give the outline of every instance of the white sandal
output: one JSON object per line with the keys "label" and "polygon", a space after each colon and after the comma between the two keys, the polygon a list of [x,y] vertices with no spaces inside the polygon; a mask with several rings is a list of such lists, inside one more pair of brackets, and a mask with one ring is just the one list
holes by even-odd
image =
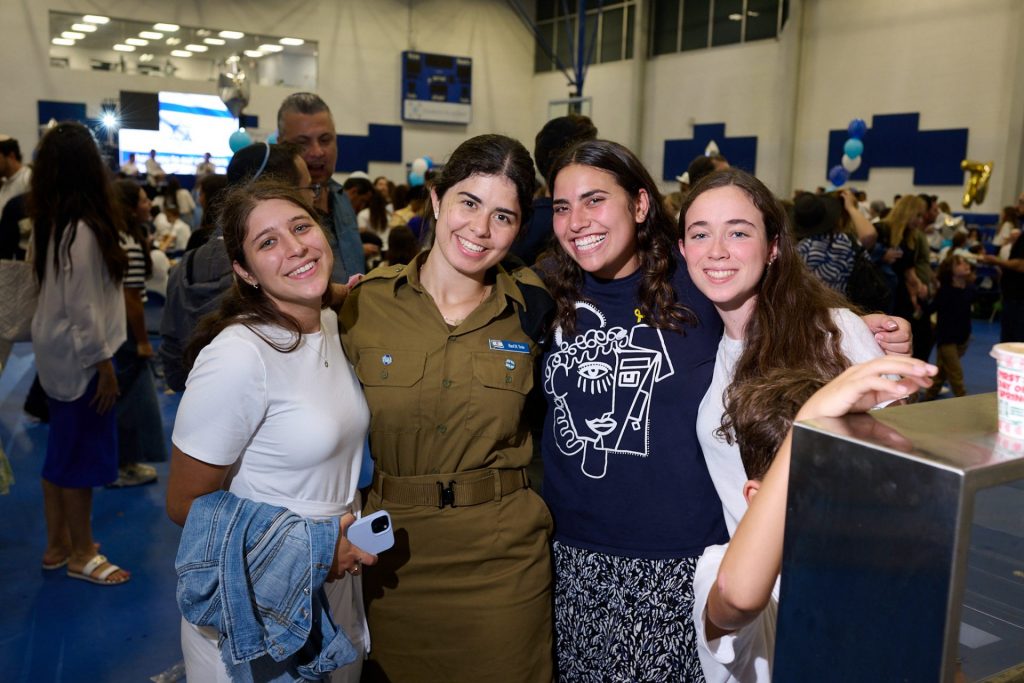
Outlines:
{"label": "white sandal", "polygon": [[[106,557],[101,554],[97,554],[90,561],[85,564],[80,572],[73,571],[69,569],[66,573],[69,577],[86,581],[98,585],[111,586],[123,584],[129,580],[130,576],[120,581],[111,582],[106,579],[121,569],[119,566],[109,563]],[[109,564],[106,568],[97,572],[98,568],[105,564]]]}

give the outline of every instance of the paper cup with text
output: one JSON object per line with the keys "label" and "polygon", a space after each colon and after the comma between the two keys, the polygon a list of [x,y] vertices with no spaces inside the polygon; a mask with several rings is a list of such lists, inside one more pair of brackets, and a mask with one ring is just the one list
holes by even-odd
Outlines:
{"label": "paper cup with text", "polygon": [[1024,342],[997,343],[992,349],[990,354],[997,362],[998,429],[1000,433],[1018,439],[1024,439]]}

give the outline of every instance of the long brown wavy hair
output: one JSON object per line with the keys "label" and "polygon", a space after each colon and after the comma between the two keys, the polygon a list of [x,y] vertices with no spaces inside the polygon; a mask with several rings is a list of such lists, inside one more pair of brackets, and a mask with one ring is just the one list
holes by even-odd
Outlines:
{"label": "long brown wavy hair", "polygon": [[[548,186],[553,190],[558,174],[568,166],[577,165],[592,167],[610,174],[630,198],[630,212],[634,210],[642,189],[648,195],[649,207],[646,217],[636,225],[636,246],[642,274],[638,290],[639,310],[653,327],[683,332],[686,325],[695,326],[698,322],[695,314],[677,300],[671,281],[677,264],[674,254],[678,237],[678,227],[673,217],[666,213],[663,199],[653,179],[638,158],[625,146],[606,140],[592,140],[579,143],[560,155],[553,164],[548,179]],[[561,329],[567,337],[574,336],[576,327],[576,302],[581,299],[584,271],[563,248],[553,249],[552,262],[541,267],[541,273],[557,307],[553,326]]]}
{"label": "long brown wavy hair", "polygon": [[[46,272],[47,246],[52,239],[55,246],[53,254],[54,266],[59,270],[60,245],[66,230],[71,232],[70,243],[75,240],[79,222],[83,223],[94,233],[105,266],[114,282],[121,281],[127,269],[127,256],[119,245],[119,234],[123,229],[123,216],[115,198],[110,172],[104,165],[95,139],[89,129],[79,123],[64,122],[48,130],[39,143],[33,168],[29,206],[34,225],[34,267],[39,283],[43,282]],[[69,267],[74,268],[69,256]]]}
{"label": "long brown wavy hair", "polygon": [[744,350],[737,364],[734,377],[724,396],[725,411],[718,434],[731,443],[744,443],[743,425],[754,424],[767,399],[762,379],[775,372],[809,372],[827,382],[849,366],[841,350],[841,335],[831,316],[830,309],[848,307],[849,303],[841,296],[829,289],[807,270],[795,247],[795,238],[782,205],[761,181],[742,170],[730,168],[717,171],[705,177],[694,186],[684,201],[681,212],[683,219],[697,197],[710,190],[733,186],[743,191],[763,216],[768,244],[777,244],[776,257],[763,274],[754,310],[744,332]]}
{"label": "long brown wavy hair", "polygon": [[[184,361],[186,370],[190,371],[200,351],[222,331],[233,324],[243,324],[274,349],[282,353],[288,353],[297,349],[301,342],[302,329],[300,323],[292,316],[281,311],[268,296],[264,288],[257,288],[244,284],[236,274],[232,286],[224,295],[218,310],[206,316],[199,322],[186,350]],[[273,179],[261,179],[228,189],[222,197],[218,218],[223,230],[224,246],[229,258],[248,272],[249,268],[243,249],[249,218],[259,204],[276,199],[287,201],[306,212],[316,224],[316,211],[295,187]],[[270,338],[258,329],[263,325],[276,326],[288,333],[287,343]],[[323,295],[322,307],[326,307],[330,297],[329,286]],[[324,251],[324,258],[331,258],[332,253],[329,247]]]}

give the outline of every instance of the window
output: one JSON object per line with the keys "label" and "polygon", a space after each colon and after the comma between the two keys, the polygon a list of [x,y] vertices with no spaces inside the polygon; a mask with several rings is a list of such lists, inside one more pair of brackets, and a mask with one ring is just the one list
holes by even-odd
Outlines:
{"label": "window", "polygon": [[651,54],[656,55],[775,38],[788,17],[788,0],[652,0]]}
{"label": "window", "polygon": [[[633,29],[635,18],[635,0],[585,0],[584,7],[585,53],[584,57],[587,64],[603,63],[633,58]],[[535,72],[555,71],[556,65],[540,44],[544,40],[564,66],[571,69],[576,59],[579,23],[576,10],[578,5],[577,0],[537,0],[536,7],[537,27],[540,38],[535,49]]]}

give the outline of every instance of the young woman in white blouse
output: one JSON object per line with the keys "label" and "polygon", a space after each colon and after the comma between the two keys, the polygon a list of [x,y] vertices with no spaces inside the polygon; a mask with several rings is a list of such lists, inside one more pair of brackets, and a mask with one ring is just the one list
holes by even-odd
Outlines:
{"label": "young woman in white blouse", "polygon": [[[325,586],[334,619],[360,653],[368,648],[359,577],[362,564],[372,564],[377,558],[350,544],[344,535],[360,506],[357,485],[369,414],[359,383],[341,350],[336,316],[325,304],[333,260],[331,250],[306,198],[295,188],[263,181],[233,189],[223,200],[220,218],[225,244],[236,277],[218,312],[204,319],[197,328],[189,354],[194,360],[175,422],[167,506],[170,519],[183,525],[194,499],[222,488],[250,500],[281,506],[307,517],[339,517],[341,529],[332,577]],[[217,635],[183,621],[181,633],[188,681],[229,681],[218,648]],[[333,681],[359,681],[362,657],[333,673]]]}
{"label": "young woman in white blouse", "polygon": [[50,430],[42,476],[48,541],[42,562],[44,570],[67,566],[68,576],[107,586],[125,583],[131,576],[96,552],[91,530],[92,488],[113,482],[118,476],[117,426],[113,408],[119,391],[112,356],[126,338],[126,316],[121,284],[128,262],[119,244],[120,213],[115,204],[108,170],[104,166],[95,140],[88,129],[78,123],[63,123],[47,131],[38,147],[31,184],[34,227],[34,268],[41,288],[32,327],[32,339],[39,379],[50,401]]}

